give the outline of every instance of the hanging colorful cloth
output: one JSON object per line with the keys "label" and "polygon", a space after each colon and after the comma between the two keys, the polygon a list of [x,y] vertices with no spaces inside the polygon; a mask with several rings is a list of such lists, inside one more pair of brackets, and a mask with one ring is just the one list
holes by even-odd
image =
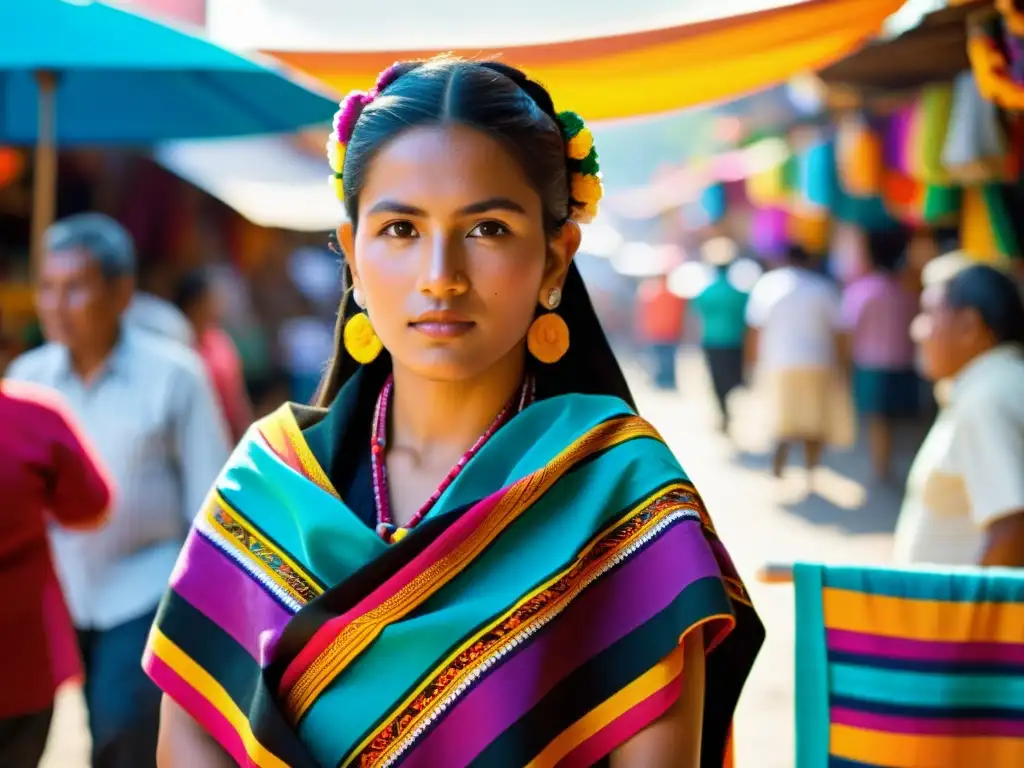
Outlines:
{"label": "hanging colorful cloth", "polygon": [[909,172],[909,164],[907,152],[911,132],[915,117],[914,104],[909,104],[900,108],[890,116],[884,136],[884,166],[886,170],[898,172],[905,175]]}
{"label": "hanging colorful cloth", "polygon": [[835,194],[837,189],[835,144],[830,141],[817,141],[797,156],[798,180],[797,190],[800,203],[809,207],[830,210],[835,202]]}
{"label": "hanging colorful cloth", "polygon": [[785,163],[781,163],[776,166],[750,176],[746,180],[746,195],[751,204],[759,208],[766,208],[783,204],[787,199],[790,193],[786,180]]}
{"label": "hanging colorful cloth", "polygon": [[843,192],[856,198],[865,198],[877,195],[881,187],[884,148],[881,138],[863,115],[850,115],[840,119],[836,134],[836,161],[839,183]]}
{"label": "hanging colorful cloth", "polygon": [[1020,244],[1001,185],[989,184],[964,189],[962,214],[960,231],[963,250],[973,258],[981,262],[992,263],[1021,258]]}
{"label": "hanging colorful cloth", "polygon": [[704,189],[700,198],[700,206],[706,218],[705,220],[708,225],[713,225],[719,223],[726,214],[727,207],[726,187],[721,183],[713,183]]}
{"label": "hanging colorful cloth", "polygon": [[909,162],[909,174],[919,181],[929,184],[948,184],[948,175],[942,161],[942,154],[950,121],[950,115],[953,99],[952,88],[946,84],[934,84],[925,87],[915,104],[914,117],[911,129],[908,136],[909,142],[906,155]]}
{"label": "hanging colorful cloth", "polygon": [[983,98],[974,75],[970,72],[963,72],[955,79],[952,117],[942,154],[942,160],[952,181],[964,185],[984,183],[1006,178],[1010,170],[1008,158],[1010,154],[1007,139],[996,105]]}
{"label": "hanging colorful cloth", "polygon": [[769,261],[775,261],[784,254],[788,241],[788,213],[783,207],[764,207],[754,209],[750,222],[749,242],[755,253]]}
{"label": "hanging colorful cloth", "polygon": [[[969,17],[967,52],[981,95],[987,100],[1007,111],[1024,111],[1024,84],[1014,78],[1014,69],[1019,68],[1020,40],[1024,35],[1024,19],[1013,3],[1001,0],[997,4],[999,11],[992,9],[978,12]],[[1018,55],[1018,60],[1014,63],[1013,56]]]}

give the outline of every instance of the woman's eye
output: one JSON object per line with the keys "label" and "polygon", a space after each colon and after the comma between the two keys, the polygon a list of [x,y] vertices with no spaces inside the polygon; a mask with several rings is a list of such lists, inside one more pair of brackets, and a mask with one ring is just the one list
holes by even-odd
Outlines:
{"label": "woman's eye", "polygon": [[477,237],[486,238],[501,237],[510,234],[510,230],[503,223],[496,221],[483,221],[471,230],[467,237]]}
{"label": "woman's eye", "polygon": [[414,238],[418,236],[415,226],[410,221],[398,221],[390,224],[381,231],[381,235],[402,239]]}

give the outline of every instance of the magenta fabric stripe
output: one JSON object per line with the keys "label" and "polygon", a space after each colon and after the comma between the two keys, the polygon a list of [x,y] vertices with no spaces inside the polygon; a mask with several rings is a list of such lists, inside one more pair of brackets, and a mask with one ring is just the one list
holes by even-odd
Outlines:
{"label": "magenta fabric stripe", "polygon": [[938,718],[899,716],[867,712],[843,707],[831,707],[831,723],[890,733],[935,735],[1024,738],[1024,720],[949,718]]}
{"label": "magenta fabric stripe", "polygon": [[[719,576],[718,566],[697,521],[688,520],[673,525],[646,548],[631,557],[582,592],[568,608],[534,638],[528,646],[505,661],[448,709],[441,721],[404,759],[403,768],[464,767],[523,714],[531,710],[564,677],[666,608],[689,583],[706,576]],[[650,579],[650,573],[659,573],[659,579]]]}
{"label": "magenta fabric stripe", "polygon": [[185,600],[219,626],[256,659],[264,668],[269,661],[270,649],[291,617],[291,613],[248,573],[194,528],[190,533],[170,582],[171,587]]}
{"label": "magenta fabric stripe", "polygon": [[420,554],[401,568],[394,576],[376,589],[348,612],[324,623],[291,662],[284,672],[279,689],[284,697],[305,671],[333,641],[349,623],[379,606],[435,563],[441,560],[471,535],[509,490],[503,488],[476,504],[466,512]]}
{"label": "magenta fabric stripe", "polygon": [[162,691],[169,696],[227,751],[237,764],[243,766],[252,765],[241,737],[222,713],[200,693],[184,680],[175,670],[147,648],[143,660],[144,670]]}
{"label": "magenta fabric stripe", "polygon": [[886,657],[897,659],[962,662],[979,662],[1024,664],[1024,643],[967,642],[961,643],[937,641],[925,641],[831,629],[827,629],[826,646],[831,651]]}
{"label": "magenta fabric stripe", "polygon": [[625,713],[580,745],[558,763],[558,768],[588,768],[617,748],[666,713],[676,701],[681,692],[682,675]]}

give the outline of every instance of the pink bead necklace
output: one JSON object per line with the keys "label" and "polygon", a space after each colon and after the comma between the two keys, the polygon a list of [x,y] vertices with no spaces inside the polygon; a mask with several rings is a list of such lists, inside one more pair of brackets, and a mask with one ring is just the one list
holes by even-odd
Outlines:
{"label": "pink bead necklace", "polygon": [[502,409],[488,428],[454,466],[431,496],[414,516],[406,526],[399,527],[394,524],[390,508],[386,465],[384,459],[386,443],[387,416],[393,390],[393,377],[389,376],[382,389],[377,402],[371,427],[371,470],[377,518],[376,532],[385,542],[392,543],[399,541],[426,516],[468,462],[501,426],[532,403],[535,396],[535,382],[532,376],[526,377],[519,391]]}

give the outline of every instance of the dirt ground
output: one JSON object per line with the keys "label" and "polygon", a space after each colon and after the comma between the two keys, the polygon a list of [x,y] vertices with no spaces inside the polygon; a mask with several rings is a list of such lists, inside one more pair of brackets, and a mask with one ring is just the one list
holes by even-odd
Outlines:
{"label": "dirt ground", "polygon": [[[784,585],[768,586],[754,582],[755,570],[765,561],[819,560],[844,563],[885,563],[901,494],[898,488],[873,488],[868,485],[869,469],[862,445],[847,453],[831,455],[811,479],[802,469],[792,467],[780,481],[768,474],[767,441],[762,413],[755,395],[742,391],[735,394],[736,426],[731,440],[715,430],[717,420],[706,374],[699,356],[691,352],[682,354],[679,361],[680,391],[675,393],[653,392],[638,369],[629,372],[642,413],[658,427],[704,496],[719,531],[744,577],[767,629],[767,640],[741,700],[736,726],[737,768],[792,768],[794,751],[793,700],[794,617],[792,588]],[[88,743],[83,705],[76,689],[62,693],[44,768],[86,768]],[[911,425],[897,436],[898,477],[903,477],[923,434],[922,425]]]}

